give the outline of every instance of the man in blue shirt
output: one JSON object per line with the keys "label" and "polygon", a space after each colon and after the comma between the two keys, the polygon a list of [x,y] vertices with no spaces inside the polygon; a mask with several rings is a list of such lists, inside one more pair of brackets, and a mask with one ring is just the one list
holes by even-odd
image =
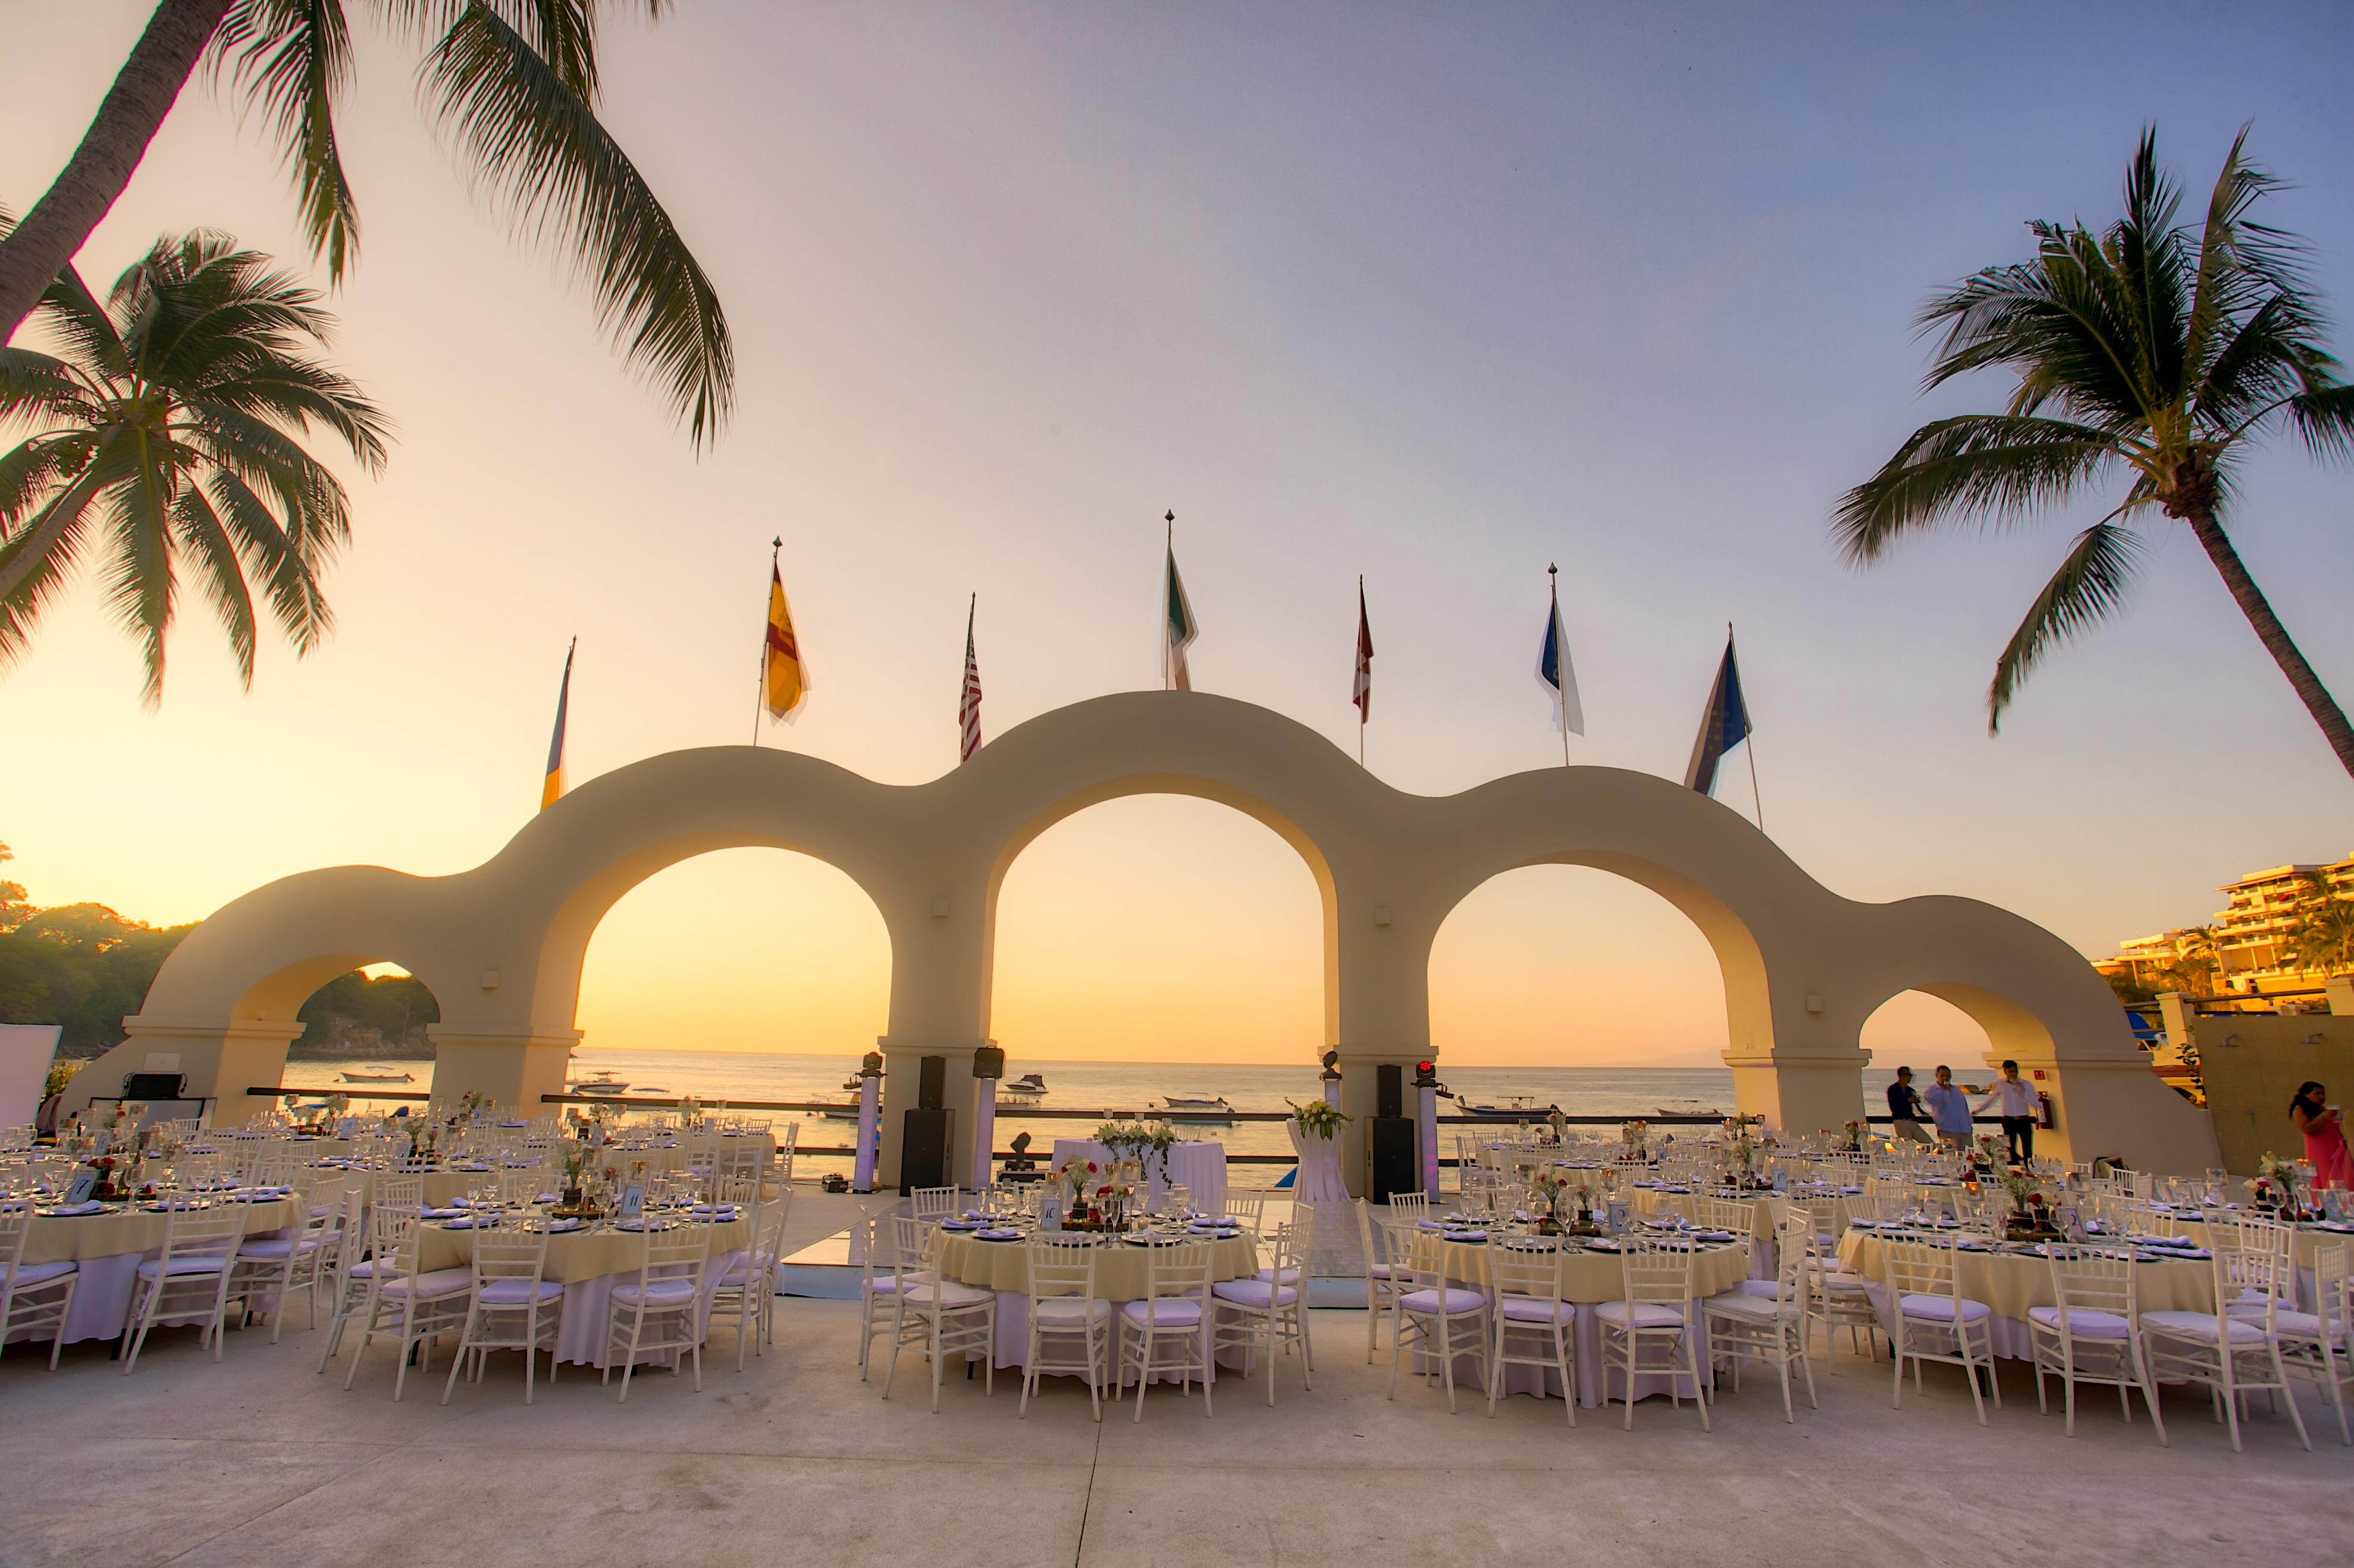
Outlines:
{"label": "man in blue shirt", "polygon": [[1909,1066],[1900,1066],[1896,1071],[1895,1081],[1887,1086],[1885,1093],[1894,1137],[1926,1143],[1929,1139],[1920,1122],[1919,1097],[1912,1087],[1913,1071]]}
{"label": "man in blue shirt", "polygon": [[1940,1140],[1966,1146],[1970,1140],[1973,1129],[1972,1116],[1967,1095],[1963,1089],[1954,1085],[1950,1066],[1940,1065],[1935,1070],[1935,1082],[1922,1097],[1932,1115]]}

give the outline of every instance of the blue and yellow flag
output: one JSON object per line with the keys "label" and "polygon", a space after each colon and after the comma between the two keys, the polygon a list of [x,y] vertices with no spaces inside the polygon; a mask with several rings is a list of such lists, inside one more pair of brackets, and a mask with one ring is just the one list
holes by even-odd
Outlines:
{"label": "blue and yellow flag", "polygon": [[1712,793],[1723,755],[1747,740],[1753,729],[1744,703],[1732,634],[1728,628],[1728,641],[1704,713],[1684,780],[1686,787],[1705,793]]}
{"label": "blue and yellow flag", "polygon": [[763,702],[769,717],[791,722],[804,704],[812,683],[798,641],[778,566],[772,558],[772,579],[764,639],[763,673]]}
{"label": "blue and yellow flag", "polygon": [[577,648],[577,637],[568,649],[559,693],[559,699],[546,769],[541,807],[543,811],[565,792],[564,755],[568,702],[568,688],[574,652]]}

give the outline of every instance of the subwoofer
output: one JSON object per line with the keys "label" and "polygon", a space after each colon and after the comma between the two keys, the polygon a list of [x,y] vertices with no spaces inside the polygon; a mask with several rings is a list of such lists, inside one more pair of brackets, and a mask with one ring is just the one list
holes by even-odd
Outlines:
{"label": "subwoofer", "polygon": [[901,1179],[899,1192],[904,1197],[916,1188],[933,1188],[959,1185],[950,1172],[950,1155],[953,1139],[954,1109],[946,1107],[934,1109],[912,1108],[903,1112],[903,1129],[900,1151]]}
{"label": "subwoofer", "polygon": [[1414,1120],[1401,1116],[1377,1116],[1368,1121],[1366,1198],[1373,1203],[1386,1203],[1393,1193],[1409,1193],[1422,1191],[1418,1160],[1417,1129]]}

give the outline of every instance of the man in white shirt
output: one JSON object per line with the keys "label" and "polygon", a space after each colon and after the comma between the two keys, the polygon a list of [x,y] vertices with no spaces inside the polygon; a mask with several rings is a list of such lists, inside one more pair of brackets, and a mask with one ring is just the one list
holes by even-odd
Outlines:
{"label": "man in white shirt", "polygon": [[2039,1097],[2031,1086],[2020,1079],[2017,1061],[2006,1059],[2001,1065],[2002,1077],[1990,1086],[1977,1108],[1982,1111],[1991,1105],[1997,1106],[2011,1162],[2023,1165],[2032,1158],[2034,1131],[2040,1107]]}
{"label": "man in white shirt", "polygon": [[1939,1139],[1956,1147],[1967,1148],[1973,1134],[1972,1115],[1965,1089],[1954,1084],[1950,1068],[1943,1064],[1935,1068],[1935,1082],[1922,1097],[1933,1116]]}

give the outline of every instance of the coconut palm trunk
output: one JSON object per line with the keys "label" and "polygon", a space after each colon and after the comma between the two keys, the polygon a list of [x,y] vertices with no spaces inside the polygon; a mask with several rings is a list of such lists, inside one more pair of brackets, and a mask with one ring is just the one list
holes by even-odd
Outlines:
{"label": "coconut palm trunk", "polygon": [[2216,519],[2211,506],[2188,508],[2184,518],[2250,624],[2321,730],[2349,776],[2354,776],[2354,727],[2292,640]]}
{"label": "coconut palm trunk", "polygon": [[0,344],[7,343],[120,196],[228,7],[229,0],[162,0],[68,164],[27,217],[0,244]]}

